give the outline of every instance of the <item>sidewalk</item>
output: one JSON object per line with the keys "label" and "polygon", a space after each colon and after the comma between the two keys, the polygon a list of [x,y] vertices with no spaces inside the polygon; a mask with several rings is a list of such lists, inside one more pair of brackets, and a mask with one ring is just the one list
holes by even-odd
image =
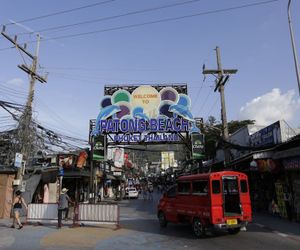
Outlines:
{"label": "sidewalk", "polygon": [[[0,219],[0,249],[16,250],[31,249],[77,249],[103,249],[101,248],[97,248],[97,244],[107,241],[112,242],[115,237],[125,237],[131,233],[131,231],[123,228],[116,230],[115,225],[105,225],[81,227],[71,227],[67,224],[58,230],[55,224],[45,224],[41,226],[38,226],[34,223],[26,224],[22,230],[9,228],[13,219]],[[21,221],[25,221],[24,217]]]}
{"label": "sidewalk", "polygon": [[300,223],[290,221],[286,219],[280,218],[275,217],[269,214],[263,213],[254,213],[253,216],[253,224],[260,227],[276,233],[279,234],[284,237],[290,236],[295,238],[300,241]]}

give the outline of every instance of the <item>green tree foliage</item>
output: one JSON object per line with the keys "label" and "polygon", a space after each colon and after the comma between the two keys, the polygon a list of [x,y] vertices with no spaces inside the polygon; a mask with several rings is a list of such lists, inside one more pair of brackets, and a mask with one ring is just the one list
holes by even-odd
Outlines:
{"label": "green tree foliage", "polygon": [[254,124],[255,122],[255,120],[243,120],[241,121],[233,120],[229,122],[228,125],[229,134],[232,134],[241,128],[245,126],[250,124]]}
{"label": "green tree foliage", "polygon": [[[215,157],[216,152],[218,143],[221,141],[222,135],[222,123],[212,116],[209,116],[207,122],[205,122],[202,130],[204,135],[205,135],[205,152],[207,159],[211,159]],[[231,120],[233,121],[228,122],[228,126],[229,134],[232,134],[241,128],[249,124],[253,124],[256,122],[253,120],[244,120],[240,121],[236,120]]]}

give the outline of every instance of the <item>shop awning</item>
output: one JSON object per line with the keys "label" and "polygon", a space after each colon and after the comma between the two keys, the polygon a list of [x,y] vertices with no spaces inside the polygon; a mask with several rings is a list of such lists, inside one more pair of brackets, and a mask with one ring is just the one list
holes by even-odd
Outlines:
{"label": "shop awning", "polygon": [[300,147],[294,147],[296,148],[292,148],[285,150],[274,153],[274,154],[273,158],[276,159],[286,158],[291,157],[295,157],[300,156]]}
{"label": "shop awning", "polygon": [[42,169],[41,173],[42,175],[42,181],[45,183],[55,183],[57,181],[58,169],[59,168],[45,168],[47,169]]}
{"label": "shop awning", "polygon": [[25,189],[25,193],[24,191],[23,195],[22,195],[26,202],[26,203],[30,203],[32,202],[33,194],[34,194],[41,179],[41,174],[32,174],[34,175],[30,175],[26,176],[25,174],[24,180],[26,181]]}

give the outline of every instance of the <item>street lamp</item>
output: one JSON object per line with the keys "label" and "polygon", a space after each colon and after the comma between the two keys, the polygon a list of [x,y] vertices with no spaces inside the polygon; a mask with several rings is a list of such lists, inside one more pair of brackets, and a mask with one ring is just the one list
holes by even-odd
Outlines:
{"label": "street lamp", "polygon": [[294,60],[296,72],[297,80],[298,84],[299,94],[300,96],[300,80],[299,69],[297,55],[294,39],[293,31],[292,26],[291,20],[290,9],[291,0],[289,0],[288,5],[288,10],[287,8],[288,16],[288,20],[290,32],[291,39],[293,51]]}

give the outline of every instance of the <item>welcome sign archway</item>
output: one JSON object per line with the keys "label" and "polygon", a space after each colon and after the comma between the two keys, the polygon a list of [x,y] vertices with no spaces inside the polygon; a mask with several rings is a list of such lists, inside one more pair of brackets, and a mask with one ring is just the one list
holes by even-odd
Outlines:
{"label": "welcome sign archway", "polygon": [[[172,84],[170,85],[142,85],[120,86],[115,85],[105,86],[104,91],[104,96],[100,103],[100,110],[96,120],[90,120],[90,138],[94,138],[94,149],[105,152],[106,147],[112,145],[128,145],[171,144],[185,144],[190,151],[203,149],[203,143],[199,148],[199,139],[197,139],[197,146],[194,147],[191,142],[192,136],[198,135],[199,138],[200,131],[191,112],[191,101],[189,97],[186,84]],[[100,157],[96,160],[101,160],[105,157]]]}

